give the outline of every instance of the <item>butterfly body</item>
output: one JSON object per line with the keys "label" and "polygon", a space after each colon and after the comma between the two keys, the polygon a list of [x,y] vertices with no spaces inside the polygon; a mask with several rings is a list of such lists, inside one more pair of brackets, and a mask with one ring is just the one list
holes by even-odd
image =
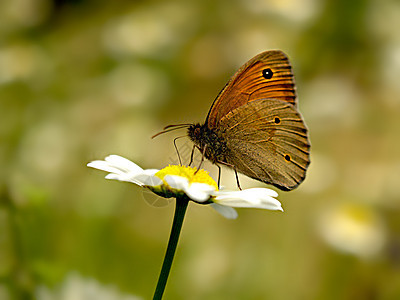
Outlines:
{"label": "butterfly body", "polygon": [[200,151],[200,152],[204,153],[205,158],[215,164],[222,163],[226,161],[226,157],[228,149],[226,143],[226,141],[221,133],[214,131],[216,130],[211,129],[205,124],[202,125],[197,123],[192,125],[188,129],[188,136],[194,143]]}
{"label": "butterfly body", "polygon": [[275,186],[283,190],[291,190],[297,187],[305,178],[306,171],[310,162],[309,155],[310,146],[307,129],[301,116],[297,109],[295,86],[291,66],[285,54],[280,51],[274,50],[261,53],[250,60],[238,70],[222,90],[214,101],[211,107],[204,124],[193,124],[188,127],[188,136],[208,160],[217,165],[226,165],[250,177]]}

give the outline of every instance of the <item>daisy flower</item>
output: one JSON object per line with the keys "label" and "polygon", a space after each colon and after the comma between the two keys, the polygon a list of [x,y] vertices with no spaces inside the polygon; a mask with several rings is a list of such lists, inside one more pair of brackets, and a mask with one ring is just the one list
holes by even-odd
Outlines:
{"label": "daisy flower", "polygon": [[87,166],[108,172],[105,178],[133,183],[150,190],[154,193],[165,198],[176,198],[175,212],[169,240],[164,260],[154,295],[153,300],[161,299],[164,292],[179,238],[185,214],[189,200],[199,204],[209,204],[221,214],[226,217],[232,219],[237,218],[237,213],[233,207],[259,208],[273,210],[282,210],[281,204],[276,198],[278,195],[275,191],[264,188],[255,188],[237,191],[220,191],[216,183],[205,170],[190,167],[171,165],[160,170],[154,169],[143,169],[131,161],[118,155],[111,155],[102,160],[98,160],[88,163]]}
{"label": "daisy flower", "polygon": [[98,160],[88,163],[87,166],[108,172],[105,178],[108,179],[130,182],[150,190],[161,197],[167,198],[174,197],[174,198],[187,197],[192,201],[201,204],[210,204],[214,209],[227,218],[233,219],[237,217],[237,213],[233,207],[242,208],[256,208],[283,211],[281,204],[275,197],[278,196],[277,192],[266,188],[253,188],[237,191],[229,191],[219,190],[216,183],[205,170],[184,166],[172,165],[166,167],[160,170],[156,169],[143,169],[131,161],[118,155],[109,155],[103,160]]}

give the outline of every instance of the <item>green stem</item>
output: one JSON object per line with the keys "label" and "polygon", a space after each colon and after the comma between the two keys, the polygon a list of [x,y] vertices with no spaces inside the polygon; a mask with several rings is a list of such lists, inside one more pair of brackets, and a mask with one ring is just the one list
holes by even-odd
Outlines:
{"label": "green stem", "polygon": [[152,300],[161,300],[163,295],[168,278],[173,260],[180,234],[185,214],[188,204],[189,200],[187,196],[176,198],[176,202],[174,218],[170,234],[168,245],[159,277],[155,292]]}

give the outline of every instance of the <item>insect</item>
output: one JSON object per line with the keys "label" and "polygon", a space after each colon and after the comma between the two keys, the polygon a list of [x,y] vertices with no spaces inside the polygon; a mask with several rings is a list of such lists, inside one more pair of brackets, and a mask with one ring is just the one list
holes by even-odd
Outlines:
{"label": "insect", "polygon": [[168,125],[160,134],[175,129],[187,127],[187,135],[202,154],[202,159],[205,158],[218,166],[220,175],[221,170],[220,165],[228,166],[234,170],[239,188],[238,172],[265,183],[270,184],[282,190],[288,191],[294,189],[305,179],[306,171],[310,163],[310,145],[307,128],[297,108],[295,86],[294,79],[291,66],[287,57],[282,51],[270,50],[259,54],[250,60],[237,71],[218,95],[212,104],[204,124],[190,124]]}

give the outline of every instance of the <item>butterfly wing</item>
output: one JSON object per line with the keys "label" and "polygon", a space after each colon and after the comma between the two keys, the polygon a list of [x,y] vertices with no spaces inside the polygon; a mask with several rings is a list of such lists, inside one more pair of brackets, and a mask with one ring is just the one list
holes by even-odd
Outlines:
{"label": "butterfly wing", "polygon": [[234,75],[222,90],[214,101],[207,117],[206,122],[209,128],[216,128],[220,120],[231,111],[254,100],[266,98],[271,98],[287,102],[296,106],[296,95],[293,75],[291,66],[287,57],[283,52],[276,50],[261,53],[253,58],[241,67]]}
{"label": "butterfly wing", "polygon": [[300,115],[292,104],[281,100],[271,99],[258,99],[238,107],[221,119],[217,134],[225,140],[228,152],[225,158],[227,164],[233,166],[241,173],[253,178],[275,186],[283,190],[291,190],[298,186],[305,178],[306,170],[310,162],[309,151],[310,146],[305,125]]}

